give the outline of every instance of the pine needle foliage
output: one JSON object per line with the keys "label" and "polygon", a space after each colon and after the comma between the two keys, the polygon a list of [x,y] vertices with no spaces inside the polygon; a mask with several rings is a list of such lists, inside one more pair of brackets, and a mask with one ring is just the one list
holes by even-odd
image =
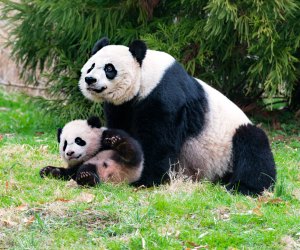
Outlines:
{"label": "pine needle foliage", "polygon": [[127,45],[136,38],[144,39],[150,48],[165,51],[176,57],[191,74],[206,81],[237,102],[244,104],[259,100],[263,95],[271,97],[278,95],[290,99],[299,81],[300,31],[300,0],[276,0],[272,1],[254,0],[176,0],[172,1],[160,0],[151,1],[141,0],[55,0],[51,1],[33,0],[23,0],[16,2],[12,0],[0,0],[2,4],[2,18],[7,19],[11,26],[10,43],[13,49],[13,54],[23,70],[23,75],[30,81],[36,82],[36,75],[42,72],[50,84],[50,92],[52,100],[42,104],[51,111],[61,115],[73,117],[84,117],[93,112],[101,113],[100,105],[91,103],[84,98],[77,87],[81,68],[89,56],[93,44],[101,37],[108,36],[112,43]]}
{"label": "pine needle foliage", "polygon": [[205,80],[238,102],[252,101],[263,94],[270,96],[280,95],[289,99],[299,78],[299,57],[300,21],[300,1],[287,0],[259,1],[240,1],[212,0],[208,1],[188,0],[182,0],[176,4],[170,4],[164,8],[169,9],[175,8],[169,12],[174,14],[172,24],[158,25],[158,31],[152,34],[145,34],[146,40],[154,47],[161,48],[174,55],[185,65],[189,72]]}
{"label": "pine needle foliage", "polygon": [[93,113],[101,116],[101,106],[85,99],[80,92],[78,85],[78,81],[81,68],[90,55],[91,48],[100,37],[107,36],[111,38],[112,43],[119,43],[128,42],[138,37],[136,29],[142,22],[141,12],[128,1],[82,0],[71,1],[67,0],[42,1],[38,0],[25,0],[17,2],[3,0],[2,18],[7,19],[11,27],[10,40],[8,44],[12,46],[13,50],[12,52],[21,68],[23,77],[29,82],[38,84],[37,75],[43,73],[49,84],[50,101],[38,100],[43,108],[49,109],[49,112],[53,112],[64,117],[75,118],[86,117]]}

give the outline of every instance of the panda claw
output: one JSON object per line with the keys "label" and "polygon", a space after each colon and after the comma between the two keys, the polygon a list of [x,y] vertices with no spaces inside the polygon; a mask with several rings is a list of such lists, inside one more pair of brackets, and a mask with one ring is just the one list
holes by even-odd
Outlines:
{"label": "panda claw", "polygon": [[121,137],[120,137],[116,135],[117,136],[108,137],[110,138],[105,138],[104,141],[106,144],[111,144],[109,145],[114,146],[117,142],[121,140]]}
{"label": "panda claw", "polygon": [[43,178],[47,176],[49,176],[58,177],[60,174],[60,169],[55,167],[49,166],[47,166],[43,168],[40,171],[40,176]]}
{"label": "panda claw", "polygon": [[83,186],[95,186],[98,182],[99,184],[99,180],[98,178],[94,173],[90,172],[83,171],[79,173],[78,172],[76,179],[77,184]]}

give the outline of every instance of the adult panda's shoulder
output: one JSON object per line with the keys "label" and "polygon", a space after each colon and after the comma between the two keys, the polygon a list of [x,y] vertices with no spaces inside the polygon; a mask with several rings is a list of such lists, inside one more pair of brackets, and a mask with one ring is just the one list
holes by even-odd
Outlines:
{"label": "adult panda's shoulder", "polygon": [[166,53],[161,51],[147,50],[145,58],[142,63],[141,68],[141,86],[138,95],[139,99],[143,99],[149,96],[152,91],[159,85],[163,85],[165,86],[164,90],[169,87],[177,90],[177,88],[185,91],[187,86],[191,90],[196,87],[196,88],[200,87],[195,85],[195,79],[188,74],[182,66],[175,58],[170,55]]}
{"label": "adult panda's shoulder", "polygon": [[226,119],[233,123],[229,127],[247,123],[251,123],[247,116],[231,101],[221,93],[204,82],[189,75],[178,61],[173,57],[165,52],[152,50],[148,49],[141,66],[141,86],[138,95],[139,100],[147,99],[168,100],[174,104],[174,100],[178,109],[182,105],[189,105],[194,104],[195,108],[202,109],[203,113],[208,113],[207,116],[213,116],[215,115]]}
{"label": "adult panda's shoulder", "polygon": [[161,80],[168,70],[169,68],[173,66],[176,62],[175,58],[168,54],[164,52],[151,50],[147,49],[146,55],[142,63],[141,68],[141,86],[138,95],[138,99],[141,100],[149,96],[149,95],[153,90],[154,88],[158,86],[161,81]]}
{"label": "adult panda's shoulder", "polygon": [[138,100],[140,101],[148,99],[154,99],[167,102],[163,104],[168,104],[168,99],[174,106],[174,101],[175,101],[177,108],[189,102],[199,101],[198,105],[202,106],[206,106],[206,99],[202,85],[198,83],[196,79],[190,76],[179,62],[175,60],[175,58],[164,52],[159,51],[147,50],[146,56],[142,64],[141,85],[138,95]]}
{"label": "adult panda's shoulder", "polygon": [[251,123],[249,119],[241,109],[224,95],[220,92],[214,88],[213,88],[204,82],[196,78],[197,81],[202,87],[205,93],[209,110],[207,116],[207,120],[213,123],[213,122],[220,123],[220,126],[226,126],[229,130],[233,129],[234,130],[241,125]]}

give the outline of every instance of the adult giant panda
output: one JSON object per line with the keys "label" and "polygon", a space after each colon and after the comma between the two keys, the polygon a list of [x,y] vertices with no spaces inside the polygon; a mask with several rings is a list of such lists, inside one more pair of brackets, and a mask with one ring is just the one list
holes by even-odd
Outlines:
{"label": "adult giant panda", "polygon": [[171,164],[178,161],[186,174],[196,180],[204,178],[213,181],[221,180],[226,182],[226,187],[230,190],[234,189],[244,194],[258,194],[273,186],[276,176],[275,164],[266,134],[260,129],[253,125],[244,113],[233,103],[219,92],[201,81],[190,76],[172,56],[166,53],[147,49],[144,41],[136,40],[128,47],[120,45],[109,45],[108,38],[103,38],[96,43],[92,51],[92,56],[83,66],[79,85],[82,92],[87,98],[97,102],[104,101],[104,109],[107,123],[107,127],[123,129],[138,140],[141,144],[144,152],[145,161],[141,178],[134,184],[149,186],[159,184],[168,179],[168,172]]}

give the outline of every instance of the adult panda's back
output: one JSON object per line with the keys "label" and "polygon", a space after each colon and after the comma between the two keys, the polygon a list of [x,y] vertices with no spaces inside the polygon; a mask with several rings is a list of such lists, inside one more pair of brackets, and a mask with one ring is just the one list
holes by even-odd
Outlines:
{"label": "adult panda's back", "polygon": [[196,79],[202,87],[206,95],[208,109],[205,115],[205,119],[204,126],[197,136],[186,140],[182,148],[180,156],[180,165],[184,168],[187,175],[191,176],[196,180],[204,178],[211,180],[215,180],[223,176],[227,173],[232,171],[232,140],[237,128],[244,124],[248,124],[251,123],[247,116],[232,102],[226,97],[218,91],[200,80]]}
{"label": "adult panda's back", "polygon": [[[227,132],[231,132],[236,130],[236,128],[242,124],[251,123],[249,119],[241,109],[225,96],[217,90],[213,88],[204,82],[198,79],[196,79],[200,84],[204,90],[207,98],[208,106],[207,118],[209,122],[212,122],[209,127],[217,129],[221,133]],[[218,131],[213,131],[216,132]]]}

